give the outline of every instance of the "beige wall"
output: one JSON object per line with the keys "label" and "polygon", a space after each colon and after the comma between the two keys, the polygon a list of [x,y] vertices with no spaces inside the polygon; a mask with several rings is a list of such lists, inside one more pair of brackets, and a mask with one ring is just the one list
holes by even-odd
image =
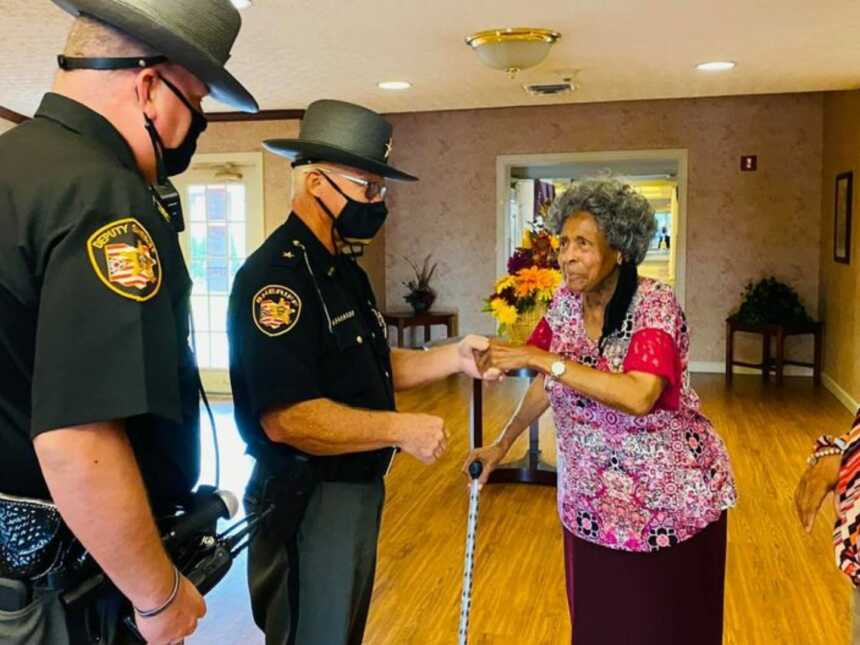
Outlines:
{"label": "beige wall", "polygon": [[0,117],[0,134],[10,129],[16,125],[16,123],[7,120]]}
{"label": "beige wall", "polygon": [[[212,122],[199,141],[198,152],[205,153],[263,152],[261,141],[272,138],[290,138],[298,136],[299,120],[280,120],[276,121]],[[283,223],[290,210],[290,162],[286,159],[264,151],[263,173],[264,189],[264,210],[265,232],[267,236]],[[381,307],[385,307],[385,237],[383,232],[371,244],[361,262],[369,275]]]}
{"label": "beige wall", "polygon": [[[822,187],[820,265],[821,302],[820,314],[825,323],[824,372],[855,401],[860,400],[860,363],[857,359],[860,346],[860,318],[857,313],[860,291],[860,214],[857,209],[860,177],[860,91],[829,93],[824,98],[824,150]],[[835,176],[844,171],[855,171],[851,265],[833,262],[833,229]]]}
{"label": "beige wall", "polygon": [[[421,177],[420,183],[396,185],[389,200],[392,214],[386,229],[386,280],[390,305],[403,306],[401,282],[408,277],[408,266],[400,257],[421,258],[431,251],[441,264],[435,280],[440,306],[460,309],[461,331],[493,332],[493,322],[479,310],[496,277],[496,155],[671,148],[687,148],[689,157],[686,306],[693,337],[692,360],[716,362],[724,357],[724,318],[738,303],[747,280],[773,274],[795,286],[812,312],[816,311],[818,296],[822,144],[822,96],[818,94],[789,95],[614,103],[390,115],[395,127],[393,163]],[[741,154],[758,154],[758,173],[741,173],[738,164]],[[740,348],[756,357],[757,345]]]}

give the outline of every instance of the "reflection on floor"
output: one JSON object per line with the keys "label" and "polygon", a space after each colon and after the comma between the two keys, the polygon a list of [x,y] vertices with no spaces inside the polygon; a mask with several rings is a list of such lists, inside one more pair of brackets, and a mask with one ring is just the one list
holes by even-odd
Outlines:
{"label": "reflection on floor", "polygon": [[[740,493],[740,505],[730,516],[725,645],[840,645],[848,642],[849,586],[834,567],[830,534],[833,513],[828,504],[811,538],[800,530],[792,512],[791,493],[813,440],[820,432],[838,433],[852,417],[827,391],[813,387],[808,379],[789,379],[781,389],[756,377],[739,376],[730,390],[719,376],[694,376],[704,409],[726,441],[733,460]],[[470,384],[457,378],[399,397],[399,409],[443,415],[452,436],[449,452],[437,465],[428,468],[405,456],[399,457],[388,480],[377,578],[365,645],[450,645],[456,638],[467,502],[465,480],[459,472],[467,447],[467,419]],[[553,489],[515,485],[492,485],[482,492],[470,644],[475,645],[568,645],[570,637],[563,582],[561,542]],[[227,579],[208,598],[209,614],[188,644],[261,645],[264,639],[251,620],[243,561],[236,564]],[[239,490],[250,468],[226,405],[217,405],[225,483]],[[485,422],[488,440],[510,415],[525,384],[511,379],[500,386],[488,387],[485,397]],[[551,442],[551,424],[543,424],[542,441]],[[546,456],[552,461],[552,447],[547,445]]]}

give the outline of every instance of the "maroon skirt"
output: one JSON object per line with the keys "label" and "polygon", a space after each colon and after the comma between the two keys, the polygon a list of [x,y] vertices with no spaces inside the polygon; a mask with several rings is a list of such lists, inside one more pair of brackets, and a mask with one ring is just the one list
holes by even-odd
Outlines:
{"label": "maroon skirt", "polygon": [[722,641],[727,530],[726,512],[719,519],[692,538],[672,547],[652,553],[619,551],[596,545],[576,537],[564,529],[566,581],[574,645],[721,645]]}

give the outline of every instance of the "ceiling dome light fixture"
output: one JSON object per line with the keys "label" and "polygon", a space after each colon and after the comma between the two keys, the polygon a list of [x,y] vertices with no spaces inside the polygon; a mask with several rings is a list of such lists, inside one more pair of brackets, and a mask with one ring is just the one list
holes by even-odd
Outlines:
{"label": "ceiling dome light fixture", "polygon": [[381,89],[393,91],[400,91],[410,89],[412,86],[410,82],[404,81],[384,81],[378,83],[378,87]]}
{"label": "ceiling dome light fixture", "polygon": [[561,37],[560,33],[548,29],[536,28],[507,28],[482,31],[467,37],[466,42],[477,54],[482,63],[492,68],[506,71],[511,79],[515,78],[519,71],[537,65],[546,58],[553,44]]}
{"label": "ceiling dome light fixture", "polygon": [[733,61],[713,61],[699,64],[695,67],[700,71],[707,71],[711,72],[718,71],[728,71],[734,69],[737,64]]}

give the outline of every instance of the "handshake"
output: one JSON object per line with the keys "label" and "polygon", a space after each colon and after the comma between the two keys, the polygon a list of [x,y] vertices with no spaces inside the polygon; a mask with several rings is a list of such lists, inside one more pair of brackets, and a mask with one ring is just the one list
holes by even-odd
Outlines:
{"label": "handshake", "polygon": [[[471,335],[465,337],[456,345],[439,349],[449,353],[447,373],[462,373],[473,378],[491,381],[503,380],[505,372],[526,367],[536,367],[535,360],[538,354],[544,354],[542,350],[529,346],[517,346],[480,336]],[[442,456],[447,449],[449,434],[441,417],[424,414],[403,413],[395,415],[395,436],[400,437],[396,446],[425,464],[432,464]]]}

